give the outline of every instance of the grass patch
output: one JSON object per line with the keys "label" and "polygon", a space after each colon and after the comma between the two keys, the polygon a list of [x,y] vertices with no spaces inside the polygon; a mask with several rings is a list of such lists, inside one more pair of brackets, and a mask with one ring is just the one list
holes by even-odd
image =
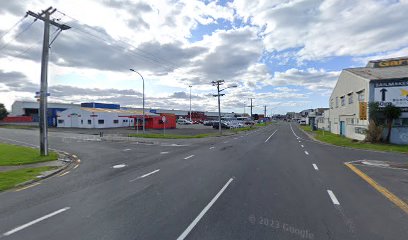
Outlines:
{"label": "grass patch", "polygon": [[39,148],[37,149],[21,146],[14,145],[10,144],[0,143],[0,166],[17,165],[28,164],[48,161],[57,160],[58,156],[56,152],[50,151],[48,156],[40,156]]}
{"label": "grass patch", "polygon": [[262,122],[264,123],[258,123],[254,125],[256,126],[266,126],[271,124],[271,122]]}
{"label": "grass patch", "polygon": [[37,168],[31,168],[21,169],[4,172],[0,172],[0,191],[3,191],[14,187],[18,184],[34,179],[43,172],[46,171],[51,170],[57,168],[55,167],[39,167]]}
{"label": "grass patch", "polygon": [[364,149],[382,151],[408,153],[408,146],[406,145],[385,144],[377,143],[371,143],[353,140],[330,132],[321,130],[315,131],[311,130],[310,126],[300,126],[300,128],[308,132],[311,132],[317,140],[335,145],[348,147],[360,149]]}
{"label": "grass patch", "polygon": [[130,134],[127,136],[131,137],[150,138],[172,139],[186,139],[199,138],[203,138],[212,136],[216,136],[219,134],[217,133],[210,133],[191,135],[184,135],[172,134],[168,134],[152,133],[148,133],[146,134]]}
{"label": "grass patch", "polygon": [[32,129],[37,128],[37,126],[25,125],[0,125],[0,128],[15,129]]}

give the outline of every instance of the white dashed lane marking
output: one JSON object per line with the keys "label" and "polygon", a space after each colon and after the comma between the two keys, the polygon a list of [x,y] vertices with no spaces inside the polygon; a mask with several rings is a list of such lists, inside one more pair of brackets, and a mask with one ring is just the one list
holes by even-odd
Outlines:
{"label": "white dashed lane marking", "polygon": [[319,170],[316,164],[312,164],[315,170]]}
{"label": "white dashed lane marking", "polygon": [[308,155],[310,154],[306,151],[304,151],[306,155]]}
{"label": "white dashed lane marking", "polygon": [[189,156],[188,156],[184,158],[185,160],[191,158],[195,156],[196,155],[191,155]]}
{"label": "white dashed lane marking", "polygon": [[327,190],[328,193],[333,203],[333,204],[337,205],[341,205],[340,204],[333,192],[331,190]]}

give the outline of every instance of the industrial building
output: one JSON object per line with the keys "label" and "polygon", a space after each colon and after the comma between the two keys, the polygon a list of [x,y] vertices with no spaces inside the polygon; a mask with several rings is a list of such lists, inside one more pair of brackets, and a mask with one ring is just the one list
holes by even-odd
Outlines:
{"label": "industrial building", "polygon": [[327,125],[332,133],[339,134],[353,139],[364,140],[366,131],[369,123],[368,106],[369,102],[379,102],[380,106],[385,106],[389,103],[401,108],[402,116],[394,122],[391,135],[391,142],[398,144],[408,144],[408,57],[402,58],[386,59],[371,61],[364,67],[352,68],[344,69],[341,73],[329,100],[330,110],[327,118],[326,114],[322,121],[328,121]]}
{"label": "industrial building", "polygon": [[[131,126],[137,123],[137,118],[140,122],[142,118],[142,108],[138,108],[122,107],[118,104],[96,103],[93,102],[89,103],[74,104],[58,103],[48,103],[48,117],[47,121],[49,126],[62,127],[97,128],[124,127]],[[14,122],[37,123],[39,120],[39,103],[30,101],[15,101],[12,105],[12,110],[10,115],[4,121],[10,123]],[[145,108],[146,128],[163,128],[161,121],[163,115],[167,118],[166,128],[173,128],[171,123],[174,115],[175,120],[179,118],[190,119],[190,112],[186,110],[162,109],[157,109]],[[193,121],[197,120],[218,119],[218,112],[198,111],[191,111],[191,117]],[[222,117],[234,117],[236,113],[231,113],[221,112]],[[99,115],[93,117],[90,115]],[[103,119],[98,118],[103,117]]]}

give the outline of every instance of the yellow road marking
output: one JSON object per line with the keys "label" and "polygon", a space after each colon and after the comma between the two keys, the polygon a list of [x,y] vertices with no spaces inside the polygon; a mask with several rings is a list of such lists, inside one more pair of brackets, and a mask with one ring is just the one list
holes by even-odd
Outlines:
{"label": "yellow road marking", "polygon": [[380,185],[375,181],[350,163],[345,163],[345,165],[362,178],[373,187],[401,209],[406,213],[408,214],[408,204],[389,191],[385,188]]}
{"label": "yellow road marking", "polygon": [[16,192],[24,190],[35,186],[40,184],[42,184],[38,182],[21,188],[15,190]]}

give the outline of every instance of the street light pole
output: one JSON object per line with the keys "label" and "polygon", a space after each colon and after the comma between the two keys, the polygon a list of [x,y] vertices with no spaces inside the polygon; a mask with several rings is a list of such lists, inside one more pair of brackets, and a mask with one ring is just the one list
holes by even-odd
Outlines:
{"label": "street light pole", "polygon": [[138,72],[133,69],[131,69],[129,70],[136,73],[142,78],[143,84],[143,89],[142,106],[143,122],[142,121],[143,127],[143,134],[145,134],[145,85],[143,76]]}
{"label": "street light pole", "polygon": [[190,91],[190,115],[189,113],[190,117],[190,122],[192,122],[191,113],[192,115],[191,102],[191,91],[192,85],[189,85]]}

